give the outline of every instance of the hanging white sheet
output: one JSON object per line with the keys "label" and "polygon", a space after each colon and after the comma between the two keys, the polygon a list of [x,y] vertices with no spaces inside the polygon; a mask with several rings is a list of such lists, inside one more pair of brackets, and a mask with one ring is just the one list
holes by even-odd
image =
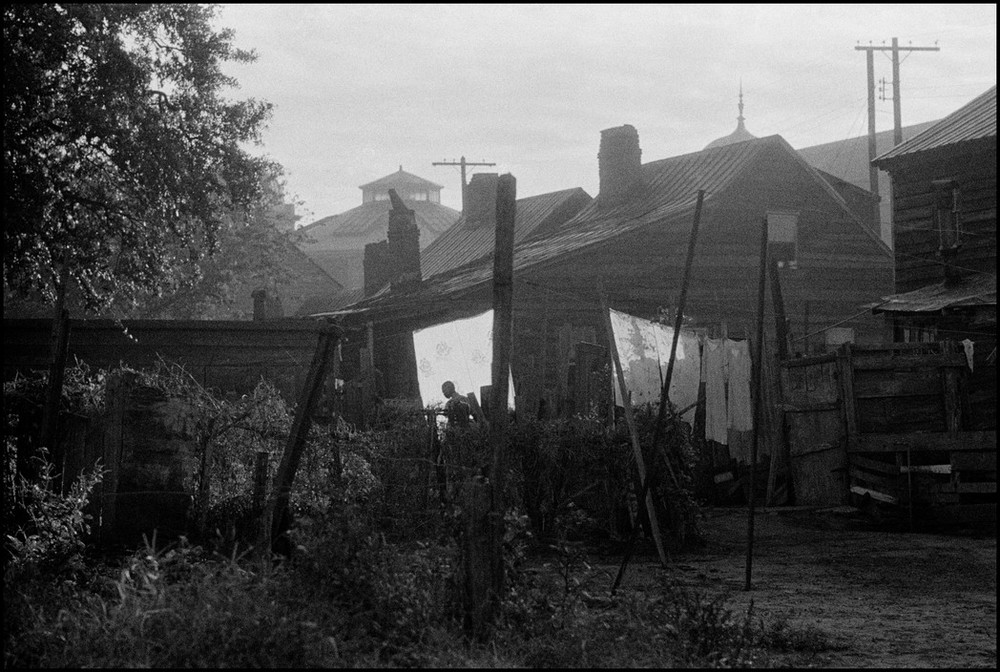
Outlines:
{"label": "hanging white sheet", "polygon": [[748,341],[735,341],[727,339],[726,344],[728,389],[727,402],[728,427],[736,431],[750,431],[753,427],[753,413],[750,388],[751,384],[751,358]]}
{"label": "hanging white sheet", "polygon": [[726,349],[721,339],[706,339],[704,343],[704,357],[703,378],[705,382],[706,396],[706,415],[705,438],[723,444],[728,444],[728,416],[727,412],[726,371],[727,362]]}
{"label": "hanging white sheet", "polygon": [[751,386],[752,361],[748,341],[736,341],[728,339],[705,339],[704,344],[704,365],[702,373],[706,391],[706,419],[705,438],[726,445],[730,444],[730,432],[746,432],[752,430],[753,424]]}
{"label": "hanging white sheet", "polygon": [[[666,374],[674,332],[673,328],[610,309],[611,323],[627,388],[635,405],[645,403],[658,404],[663,380]],[[698,335],[682,330],[678,341],[669,394],[670,401],[680,410],[697,403],[701,361]],[[681,416],[686,421],[693,422],[695,410],[693,406]],[[621,404],[620,390],[615,380],[616,403]]]}
{"label": "hanging white sheet", "polygon": [[[413,332],[413,341],[416,358],[418,384],[423,406],[442,404],[446,401],[441,391],[442,383],[451,379],[459,393],[466,394],[473,392],[479,400],[481,387],[491,385],[493,311],[489,310],[476,316],[437,325]],[[514,408],[514,388],[511,376],[508,383],[508,406]]]}

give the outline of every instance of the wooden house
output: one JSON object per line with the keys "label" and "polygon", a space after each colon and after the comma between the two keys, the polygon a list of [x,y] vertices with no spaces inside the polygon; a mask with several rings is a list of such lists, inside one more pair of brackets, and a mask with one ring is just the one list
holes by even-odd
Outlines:
{"label": "wooden house", "polygon": [[891,174],[894,197],[895,294],[875,310],[888,316],[895,341],[912,342],[947,340],[996,340],[996,160],[996,86],[929,128],[878,157],[874,163]]}
{"label": "wooden house", "polygon": [[[686,310],[689,326],[718,331],[723,324],[731,337],[749,334],[756,315],[756,283],[762,222],[770,211],[783,225],[770,231],[781,257],[780,277],[785,307],[798,351],[826,349],[825,333],[836,326],[836,340],[878,341],[882,325],[865,307],[891,290],[891,252],[863,218],[872,214],[870,205],[856,210],[779,135],[710,147],[702,151],[643,164],[636,130],[630,125],[603,130],[599,158],[600,195],[548,234],[524,239],[514,250],[514,377],[520,407],[534,409],[543,398],[551,409],[565,412],[574,406],[569,374],[578,341],[606,346],[600,304],[602,291],[612,307],[645,318],[676,307],[698,190],[706,191]],[[490,307],[492,262],[488,259],[445,271],[410,286],[378,294],[336,313],[348,324],[372,323],[377,334],[399,333],[479,312]]]}

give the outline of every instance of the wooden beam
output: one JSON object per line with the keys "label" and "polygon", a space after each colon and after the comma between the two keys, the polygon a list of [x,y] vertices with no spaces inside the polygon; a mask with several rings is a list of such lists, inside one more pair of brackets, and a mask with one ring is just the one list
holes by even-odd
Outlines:
{"label": "wooden beam", "polygon": [[905,451],[908,447],[915,451],[996,451],[996,430],[987,431],[967,431],[954,434],[939,432],[896,434],[884,433],[858,434],[848,438],[847,453],[872,452],[896,452]]}

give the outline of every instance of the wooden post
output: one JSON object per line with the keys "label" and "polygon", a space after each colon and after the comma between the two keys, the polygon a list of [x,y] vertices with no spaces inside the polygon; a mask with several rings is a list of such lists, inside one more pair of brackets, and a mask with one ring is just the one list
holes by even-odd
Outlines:
{"label": "wooden post", "polygon": [[516,212],[516,179],[506,173],[499,178],[497,186],[495,244],[493,279],[493,339],[491,397],[488,403],[489,431],[492,458],[487,482],[473,482],[468,490],[466,504],[463,593],[465,612],[465,626],[470,635],[481,639],[498,616],[504,585],[503,549],[504,513],[503,502],[507,461],[506,455],[509,427],[508,395],[509,389],[510,353],[512,342],[513,253]]}
{"label": "wooden post", "polygon": [[[637,429],[633,415],[630,396],[625,383],[624,376],[610,318],[609,308],[606,297],[602,290],[601,297],[601,308],[603,316],[617,381],[623,402],[623,417],[629,432],[633,452],[640,480],[639,490],[637,502],[645,504],[650,524],[651,533],[662,565],[667,566],[668,560],[663,544],[661,531],[651,493],[647,489],[644,496],[641,493],[643,484],[647,482],[647,472]],[[638,527],[637,523],[633,525],[632,535],[633,539]]]}
{"label": "wooden post", "polygon": [[775,324],[775,332],[777,340],[777,354],[780,360],[788,359],[788,327],[780,282],[780,278],[776,260],[772,258],[769,264],[772,296]]}
{"label": "wooden post", "polygon": [[70,326],[68,311],[64,309],[66,272],[57,294],[57,306],[52,327],[50,341],[50,355],[45,404],[43,408],[42,422],[38,446],[46,448],[49,452],[49,459],[58,470],[61,485],[64,468],[64,455],[57,443],[60,402],[68,353]]}
{"label": "wooden post", "polygon": [[292,427],[274,481],[273,492],[265,512],[261,527],[262,536],[270,535],[260,540],[260,548],[262,552],[269,552],[274,542],[285,532],[288,505],[292,486],[311,423],[312,411],[321,393],[327,366],[340,338],[340,328],[326,324],[320,332],[316,350],[303,388],[298,401]]}
{"label": "wooden post", "polygon": [[[46,448],[51,452],[55,449],[60,398],[62,391],[64,371],[67,357],[70,325],[66,306],[66,295],[69,278],[69,265],[63,257],[58,278],[54,280],[56,297],[50,334],[49,365],[45,406],[44,406],[38,446]],[[58,464],[60,471],[62,466]]]}
{"label": "wooden post", "polygon": [[[960,382],[962,373],[961,369],[953,366],[947,366],[940,369],[942,378],[943,396],[943,404],[945,415],[946,431],[953,436],[960,432],[963,424],[962,411],[961,386]],[[942,341],[941,348],[943,354],[961,352],[953,341]]]}
{"label": "wooden post", "polygon": [[767,256],[768,230],[767,216],[762,219],[762,227],[760,249],[760,265],[758,287],[758,313],[755,349],[752,362],[752,384],[756,392],[753,401],[753,418],[752,441],[749,481],[747,546],[744,590],[751,590],[752,561],[753,555],[755,487],[755,475],[761,419],[762,393],[761,376],[764,331],[763,327]]}
{"label": "wooden post", "polygon": [[210,496],[211,468],[214,444],[214,433],[216,418],[211,418],[205,431],[201,438],[201,457],[198,500],[198,533],[203,537],[207,535],[208,510],[210,505]]}

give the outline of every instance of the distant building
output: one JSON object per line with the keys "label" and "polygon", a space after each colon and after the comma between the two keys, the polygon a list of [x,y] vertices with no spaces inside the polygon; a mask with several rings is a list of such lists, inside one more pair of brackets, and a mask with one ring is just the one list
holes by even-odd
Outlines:
{"label": "distant building", "polygon": [[364,285],[364,249],[367,244],[377,242],[385,237],[387,221],[390,209],[388,190],[393,189],[414,212],[419,233],[419,246],[424,249],[439,235],[458,220],[461,213],[440,203],[440,193],[442,186],[403,170],[401,165],[398,171],[362,186],[362,204],[345,212],[323,218],[299,229],[305,236],[299,248],[349,291]]}

